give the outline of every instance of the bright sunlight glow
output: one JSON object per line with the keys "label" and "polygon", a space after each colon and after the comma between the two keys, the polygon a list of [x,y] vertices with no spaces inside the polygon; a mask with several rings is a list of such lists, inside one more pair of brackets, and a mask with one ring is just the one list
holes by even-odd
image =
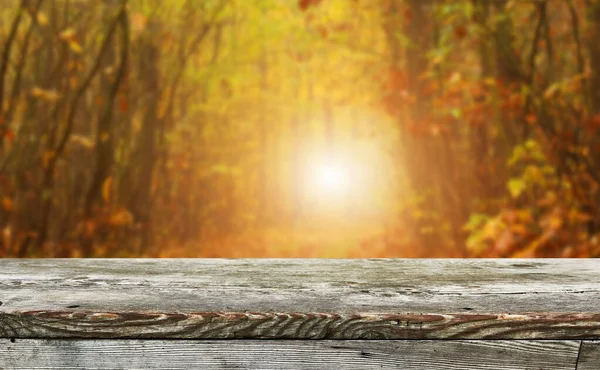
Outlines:
{"label": "bright sunlight glow", "polygon": [[340,130],[334,143],[318,140],[309,135],[302,141],[302,145],[296,153],[297,173],[287,178],[294,179],[290,184],[292,198],[299,215],[314,220],[318,219],[345,220],[364,220],[379,216],[383,219],[395,212],[394,203],[389,201],[396,193],[395,181],[398,172],[388,154],[390,149],[385,144],[389,142],[392,135],[388,132],[381,134],[374,133],[366,139],[353,131],[344,136]]}
{"label": "bright sunlight glow", "polygon": [[362,192],[359,188],[359,180],[355,161],[349,157],[323,152],[314,154],[311,159],[307,161],[303,176],[305,201],[307,201],[307,207],[315,213],[330,212],[336,210],[341,212],[358,198]]}
{"label": "bright sunlight glow", "polygon": [[333,194],[339,194],[347,192],[350,181],[348,170],[341,163],[322,163],[316,168],[315,181],[319,191],[324,192],[330,195]]}

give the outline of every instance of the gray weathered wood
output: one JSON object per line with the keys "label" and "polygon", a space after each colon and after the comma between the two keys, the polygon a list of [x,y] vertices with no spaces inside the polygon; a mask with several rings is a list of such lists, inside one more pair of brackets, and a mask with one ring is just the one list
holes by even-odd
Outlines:
{"label": "gray weathered wood", "polygon": [[50,340],[17,339],[14,343],[4,338],[0,343],[0,367],[8,369],[35,369],[39,368],[72,369],[76,368],[95,369],[295,369],[424,369],[467,370],[484,369],[542,369],[546,370],[575,369],[579,345],[578,341],[276,341],[269,340],[215,341],[180,340],[176,341],[152,340]]}
{"label": "gray weathered wood", "polygon": [[582,341],[580,352],[578,358],[577,370],[596,370],[600,369],[600,341]]}
{"label": "gray weathered wood", "polygon": [[198,260],[180,259],[162,260],[140,259],[18,260],[5,259],[0,262],[0,337],[33,338],[241,338],[342,339],[600,339],[600,260],[329,260]]}

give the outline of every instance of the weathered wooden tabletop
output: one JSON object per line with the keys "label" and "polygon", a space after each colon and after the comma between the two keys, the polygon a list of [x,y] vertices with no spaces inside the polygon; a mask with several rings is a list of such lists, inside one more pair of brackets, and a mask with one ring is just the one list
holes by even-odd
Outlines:
{"label": "weathered wooden tabletop", "polygon": [[5,259],[0,261],[0,368],[85,368],[289,368],[326,369],[335,368],[512,369],[600,369],[600,260],[585,259],[503,260],[418,260],[388,259],[357,260],[199,259]]}

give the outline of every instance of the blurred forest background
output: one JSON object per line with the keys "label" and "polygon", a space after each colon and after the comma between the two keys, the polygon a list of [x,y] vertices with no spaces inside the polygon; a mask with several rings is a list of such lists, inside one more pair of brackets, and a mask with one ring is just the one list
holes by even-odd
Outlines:
{"label": "blurred forest background", "polygon": [[0,257],[588,257],[600,254],[600,0],[0,0]]}

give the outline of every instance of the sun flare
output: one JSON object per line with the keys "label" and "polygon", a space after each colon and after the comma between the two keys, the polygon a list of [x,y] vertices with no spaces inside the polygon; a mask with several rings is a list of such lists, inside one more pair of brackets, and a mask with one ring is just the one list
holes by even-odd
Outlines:
{"label": "sun flare", "polygon": [[335,151],[324,148],[313,148],[304,153],[302,169],[300,174],[301,184],[299,196],[303,214],[310,218],[317,218],[324,216],[347,220],[370,215],[381,214],[386,211],[389,187],[389,176],[393,170],[385,162],[382,149],[356,141],[350,141],[339,143]]}

